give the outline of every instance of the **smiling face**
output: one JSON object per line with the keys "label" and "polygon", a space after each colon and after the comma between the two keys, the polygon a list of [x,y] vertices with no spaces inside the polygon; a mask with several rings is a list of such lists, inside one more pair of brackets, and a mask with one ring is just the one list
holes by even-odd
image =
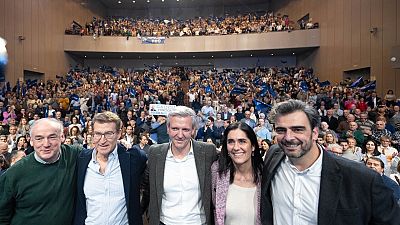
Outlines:
{"label": "smiling face", "polygon": [[55,123],[47,120],[43,120],[35,123],[37,123],[32,129],[31,134],[31,139],[30,141],[38,157],[47,162],[52,162],[56,161],[60,153],[60,148],[61,144],[64,140],[64,136],[60,129],[59,129]]}
{"label": "smiling face", "polygon": [[237,167],[247,164],[251,164],[251,155],[255,148],[251,143],[250,139],[247,136],[245,132],[239,129],[235,129],[230,131],[227,136],[227,147],[228,153],[231,158],[233,163]]}
{"label": "smiling face", "polygon": [[112,122],[108,123],[103,123],[95,122],[93,126],[93,131],[94,135],[93,142],[95,146],[96,151],[100,154],[104,156],[107,156],[114,150],[118,140],[121,134],[121,131],[116,129],[116,124]]}
{"label": "smiling face", "polygon": [[275,128],[276,136],[277,141],[279,145],[290,159],[295,161],[295,160],[308,157],[310,151],[313,150],[313,153],[317,153],[317,157],[319,155],[319,151],[317,146],[316,141],[318,137],[318,128],[311,128],[310,123],[305,113],[301,111],[295,111],[295,112],[280,116],[276,118]]}
{"label": "smiling face", "polygon": [[170,139],[172,143],[172,151],[184,152],[185,151],[189,152],[190,148],[190,143],[195,131],[192,124],[192,118],[189,116],[184,117],[178,116],[174,116],[170,118],[170,120],[167,129]]}

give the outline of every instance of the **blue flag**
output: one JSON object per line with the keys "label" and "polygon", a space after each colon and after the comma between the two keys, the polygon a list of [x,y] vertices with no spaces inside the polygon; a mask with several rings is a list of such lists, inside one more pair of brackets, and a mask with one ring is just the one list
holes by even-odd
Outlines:
{"label": "blue flag", "polygon": [[364,91],[372,90],[376,89],[376,81],[377,80],[373,81],[364,86],[360,88],[360,91],[366,92]]}
{"label": "blue flag", "polygon": [[323,87],[331,85],[330,81],[326,80],[327,81],[320,82],[319,85],[321,87]]}
{"label": "blue flag", "polygon": [[360,77],[348,87],[352,88],[357,87],[358,87],[363,80],[363,77],[362,76]]}
{"label": "blue flag", "polygon": [[261,97],[265,97],[268,92],[268,90],[269,90],[267,85],[263,85],[261,90],[260,95]]}
{"label": "blue flag", "polygon": [[247,92],[247,89],[242,87],[237,86],[235,87],[231,90],[230,95],[237,94],[243,94]]}
{"label": "blue flag", "polygon": [[253,99],[254,106],[257,111],[263,111],[261,112],[269,111],[272,107],[272,106],[263,102],[259,100],[255,99],[254,101]]}
{"label": "blue flag", "polygon": [[268,91],[273,98],[276,98],[277,97],[277,93],[276,92],[273,88],[271,84],[269,85],[267,85]]}
{"label": "blue flag", "polygon": [[213,91],[210,85],[209,85],[205,87],[205,93],[213,93]]}
{"label": "blue flag", "polygon": [[301,81],[300,84],[300,89],[304,92],[308,92],[309,88],[307,82],[305,81]]}

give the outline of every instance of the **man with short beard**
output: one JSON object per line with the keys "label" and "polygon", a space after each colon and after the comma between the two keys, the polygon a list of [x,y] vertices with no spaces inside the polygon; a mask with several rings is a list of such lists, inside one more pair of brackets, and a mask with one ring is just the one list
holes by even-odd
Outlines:
{"label": "man with short beard", "polygon": [[314,225],[321,224],[347,225],[352,224],[375,224],[398,225],[398,217],[400,209],[392,196],[392,191],[384,185],[382,179],[378,174],[359,164],[335,155],[326,151],[316,143],[318,136],[318,128],[321,121],[317,111],[305,103],[298,100],[289,100],[274,106],[271,112],[271,116],[275,122],[275,132],[278,145],[272,146],[265,157],[261,196],[261,212],[262,224],[310,224]]}

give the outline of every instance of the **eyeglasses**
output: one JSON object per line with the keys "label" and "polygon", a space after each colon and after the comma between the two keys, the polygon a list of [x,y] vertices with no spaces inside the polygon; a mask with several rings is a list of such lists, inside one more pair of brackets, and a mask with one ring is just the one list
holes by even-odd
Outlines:
{"label": "eyeglasses", "polygon": [[97,141],[101,139],[103,136],[108,140],[112,139],[114,137],[115,133],[116,132],[110,131],[103,133],[95,132],[93,136],[93,140]]}

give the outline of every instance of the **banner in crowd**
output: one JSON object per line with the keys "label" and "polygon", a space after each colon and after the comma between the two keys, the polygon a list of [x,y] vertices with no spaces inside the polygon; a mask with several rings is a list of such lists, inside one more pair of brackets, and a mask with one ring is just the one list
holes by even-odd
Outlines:
{"label": "banner in crowd", "polygon": [[172,111],[175,109],[176,105],[157,104],[150,104],[149,110],[149,114],[152,115],[162,115],[166,116]]}
{"label": "banner in crowd", "polygon": [[166,37],[141,37],[142,44],[165,44]]}

